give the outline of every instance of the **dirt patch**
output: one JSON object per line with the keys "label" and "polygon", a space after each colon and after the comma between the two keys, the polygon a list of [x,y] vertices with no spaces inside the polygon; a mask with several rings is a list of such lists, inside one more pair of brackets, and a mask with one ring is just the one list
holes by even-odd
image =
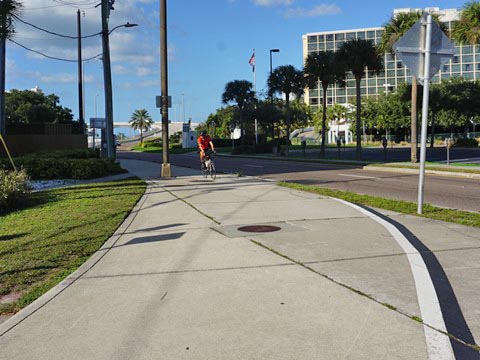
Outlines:
{"label": "dirt patch", "polygon": [[7,304],[15,302],[21,298],[22,294],[21,292],[12,292],[6,295],[0,296],[0,304]]}

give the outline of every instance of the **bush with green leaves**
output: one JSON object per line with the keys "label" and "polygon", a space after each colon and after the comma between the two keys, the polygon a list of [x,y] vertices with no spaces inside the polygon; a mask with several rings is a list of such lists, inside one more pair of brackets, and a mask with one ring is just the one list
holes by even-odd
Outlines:
{"label": "bush with green leaves", "polygon": [[0,213],[8,211],[21,205],[26,199],[30,193],[29,178],[25,170],[11,171],[0,169]]}
{"label": "bush with green leaves", "polygon": [[464,138],[458,138],[460,139],[456,139],[453,145],[455,147],[478,147],[479,145],[479,141],[473,138],[472,139]]}
{"label": "bush with green leaves", "polygon": [[[98,158],[98,154],[94,151],[90,150],[73,150],[66,151],[32,154],[14,159],[15,164],[25,169],[30,178],[36,180],[61,179],[79,179],[77,180],[96,178],[125,172],[120,165],[108,159]],[[6,159],[0,159],[0,169],[13,170],[10,162]]]}

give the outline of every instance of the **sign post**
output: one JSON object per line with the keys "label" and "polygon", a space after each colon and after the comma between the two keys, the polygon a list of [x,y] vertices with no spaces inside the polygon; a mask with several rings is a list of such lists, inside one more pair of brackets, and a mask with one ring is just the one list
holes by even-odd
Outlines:
{"label": "sign post", "polygon": [[410,70],[412,74],[418,78],[420,83],[424,86],[423,91],[422,114],[421,139],[420,166],[419,176],[418,195],[417,213],[422,215],[424,196],[424,186],[428,116],[429,94],[430,78],[437,73],[441,66],[450,60],[454,56],[455,50],[454,46],[438,25],[432,21],[432,15],[426,12],[405,34],[402,38],[395,43],[393,47],[394,51],[399,59],[403,61]]}

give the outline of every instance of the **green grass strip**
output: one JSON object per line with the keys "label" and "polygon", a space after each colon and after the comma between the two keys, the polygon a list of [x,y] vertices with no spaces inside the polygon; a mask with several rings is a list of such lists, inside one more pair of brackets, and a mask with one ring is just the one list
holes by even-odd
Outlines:
{"label": "green grass strip", "polygon": [[53,287],[74,271],[102,246],[124,220],[144,193],[147,184],[142,180],[136,179],[129,179],[111,182],[91,184],[33,193],[28,205],[22,209],[0,216],[0,297],[7,295],[19,295],[18,301],[0,303],[0,314],[12,314],[29,304]]}
{"label": "green grass strip", "polygon": [[417,214],[417,204],[412,202],[390,199],[368,195],[357,194],[352,192],[324,188],[316,186],[287,182],[279,182],[278,185],[285,187],[340,199],[356,204],[387,210],[410,215],[414,215],[432,219],[455,223],[469,226],[480,227],[480,213],[460,210],[449,209],[437,207],[429,204],[424,204],[422,216]]}
{"label": "green grass strip", "polygon": [[[426,164],[425,170],[431,170],[444,172],[448,172],[467,173],[480,174],[480,170],[464,168],[460,168],[460,165],[453,165],[452,163],[450,167],[444,166],[433,166]],[[368,164],[369,167],[379,167],[396,168],[413,169],[418,170],[420,166],[401,164],[387,163],[389,164]],[[467,166],[472,166],[471,164]],[[465,166],[467,165],[462,165]]]}

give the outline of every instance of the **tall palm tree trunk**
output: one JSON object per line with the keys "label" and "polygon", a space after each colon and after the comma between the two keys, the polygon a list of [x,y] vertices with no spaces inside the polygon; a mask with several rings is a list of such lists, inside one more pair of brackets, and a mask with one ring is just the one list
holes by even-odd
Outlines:
{"label": "tall palm tree trunk", "polygon": [[435,113],[433,110],[431,114],[432,117],[431,130],[430,147],[432,148],[434,147],[435,133]]}
{"label": "tall palm tree trunk", "polygon": [[361,154],[362,150],[361,145],[361,89],[360,91],[361,78],[356,77],[356,156],[357,160],[361,160]]}
{"label": "tall palm tree trunk", "polygon": [[417,103],[417,80],[415,76],[412,76],[412,81],[411,104],[411,162],[415,164],[418,160],[417,141],[417,126],[418,122]]}
{"label": "tall palm tree trunk", "polygon": [[140,130],[141,134],[141,144],[143,144],[143,129],[141,126]]}
{"label": "tall palm tree trunk", "polygon": [[325,152],[326,132],[326,114],[327,104],[326,100],[327,94],[327,86],[326,86],[322,84],[323,90],[322,109],[323,109],[322,118],[322,131],[321,150],[320,155],[322,158],[325,157]]}

